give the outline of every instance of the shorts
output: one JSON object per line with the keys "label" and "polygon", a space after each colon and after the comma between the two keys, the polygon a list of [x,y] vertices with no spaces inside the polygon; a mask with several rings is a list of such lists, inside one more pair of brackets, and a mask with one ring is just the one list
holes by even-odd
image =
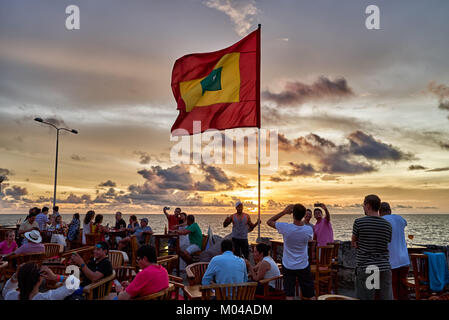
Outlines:
{"label": "shorts", "polygon": [[282,266],[282,270],[284,283],[284,289],[287,297],[294,297],[295,295],[296,280],[298,280],[301,292],[304,298],[311,298],[315,296],[314,287],[314,280],[311,273],[309,264],[306,268],[302,269],[295,269],[297,270],[288,269],[284,266]]}
{"label": "shorts", "polygon": [[199,245],[193,244],[189,245],[185,250],[186,251],[190,254],[194,253],[195,252],[201,251],[201,249],[197,246]]}

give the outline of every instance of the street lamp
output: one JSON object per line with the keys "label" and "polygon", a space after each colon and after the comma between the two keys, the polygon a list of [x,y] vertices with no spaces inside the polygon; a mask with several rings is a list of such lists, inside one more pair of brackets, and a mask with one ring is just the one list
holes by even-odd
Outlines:
{"label": "street lamp", "polygon": [[62,130],[75,134],[78,134],[78,131],[74,129],[60,128],[57,127],[53,124],[45,121],[41,118],[35,118],[34,120],[41,123],[46,124],[56,129],[57,133],[56,146],[56,154],[55,167],[54,186],[54,188],[53,207],[55,207],[56,203],[56,198],[57,178],[58,158],[58,154],[59,136],[59,131]]}

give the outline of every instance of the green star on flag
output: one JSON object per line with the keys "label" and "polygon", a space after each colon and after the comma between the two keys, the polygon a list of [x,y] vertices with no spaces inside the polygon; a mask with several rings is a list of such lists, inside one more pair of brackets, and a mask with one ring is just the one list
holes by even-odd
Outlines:
{"label": "green star on flag", "polygon": [[205,78],[201,81],[202,93],[203,96],[206,91],[218,91],[222,89],[221,84],[221,72],[223,67],[214,70]]}

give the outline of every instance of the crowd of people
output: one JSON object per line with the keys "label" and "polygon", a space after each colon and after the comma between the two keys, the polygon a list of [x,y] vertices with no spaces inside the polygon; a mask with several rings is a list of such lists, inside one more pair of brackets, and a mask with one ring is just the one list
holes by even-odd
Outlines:
{"label": "crowd of people", "polygon": [[[231,238],[221,241],[221,253],[212,258],[202,279],[202,284],[207,285],[213,282],[219,284],[232,284],[273,278],[283,274],[285,297],[290,300],[295,298],[295,284],[299,284],[303,299],[315,299],[314,279],[309,265],[308,242],[315,239],[318,247],[334,242],[330,212],[324,203],[315,203],[313,211],[300,204],[291,204],[268,220],[267,224],[283,237],[282,268],[278,267],[270,254],[270,245],[260,242],[253,248],[252,257],[253,263],[250,262],[248,235],[261,221],[252,222],[250,216],[243,212],[243,205],[240,201],[235,204],[236,212],[226,218],[223,223],[224,228],[232,224]],[[123,230],[126,236],[112,239],[108,237],[109,226],[103,226],[103,216],[89,210],[82,222],[83,231],[80,236],[81,217],[76,213],[69,225],[64,225],[58,207],[53,208],[53,214],[48,216],[48,208],[31,208],[29,214],[18,230],[20,246],[15,242],[14,231],[7,233],[6,239],[0,243],[0,254],[5,258],[12,254],[44,252],[41,233],[48,230],[65,236],[69,243],[81,236],[82,244],[86,243],[86,233],[97,233],[103,236],[94,248],[94,258],[87,263],[76,253],[71,258],[71,262],[79,267],[84,277],[81,287],[112,274],[112,265],[108,258],[108,252],[111,246],[117,246],[119,250],[126,250],[130,243],[130,236],[135,235],[138,241],[137,261],[141,270],[132,282],[124,282],[117,286],[117,299],[126,300],[160,291],[168,286],[168,274],[166,269],[157,264],[156,250],[151,243],[145,243],[144,234],[153,234],[147,218],[140,219],[140,223],[135,215],[130,216],[128,226],[118,211],[115,216],[115,230]],[[352,233],[352,244],[356,251],[355,289],[357,298],[367,300],[374,299],[375,295],[382,299],[407,299],[407,293],[403,284],[410,262],[406,245],[404,229],[407,223],[401,216],[391,213],[390,205],[375,195],[367,195],[363,203],[365,216],[355,220]],[[15,276],[8,281],[3,291],[4,299],[38,299],[77,298],[81,293],[75,290],[62,289],[50,290],[47,294],[37,291],[43,279],[64,281],[64,277],[55,275],[47,268],[30,263],[18,269]],[[201,251],[203,246],[203,235],[194,215],[188,215],[179,208],[174,209],[174,214],[168,214],[169,207],[162,209],[168,221],[168,234],[179,235],[180,257],[186,265],[193,263],[192,254]],[[365,282],[370,274],[366,269],[374,267],[378,269],[380,282],[377,288],[368,287]],[[287,215],[293,216],[290,222],[277,221]],[[258,285],[256,293],[263,294],[263,287]],[[269,283],[269,290],[274,290],[274,281]],[[316,220],[315,225],[311,223],[312,215]],[[168,247],[175,246],[171,239]]]}

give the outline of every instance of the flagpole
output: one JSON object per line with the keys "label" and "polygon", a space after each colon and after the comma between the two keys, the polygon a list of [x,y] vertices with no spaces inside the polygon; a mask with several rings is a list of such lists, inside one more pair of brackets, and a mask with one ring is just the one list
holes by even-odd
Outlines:
{"label": "flagpole", "polygon": [[[261,213],[260,214],[261,200],[261,190],[260,167],[260,141],[261,143],[260,136],[261,119],[260,102],[260,85],[261,79],[260,75],[261,65],[261,24],[258,24],[259,34],[257,41],[257,70],[257,79],[256,84],[257,88],[256,93],[257,97],[256,101],[258,109],[258,221],[260,221],[260,217]],[[260,222],[258,225],[258,237],[256,242],[260,242],[261,238],[260,231]]]}

